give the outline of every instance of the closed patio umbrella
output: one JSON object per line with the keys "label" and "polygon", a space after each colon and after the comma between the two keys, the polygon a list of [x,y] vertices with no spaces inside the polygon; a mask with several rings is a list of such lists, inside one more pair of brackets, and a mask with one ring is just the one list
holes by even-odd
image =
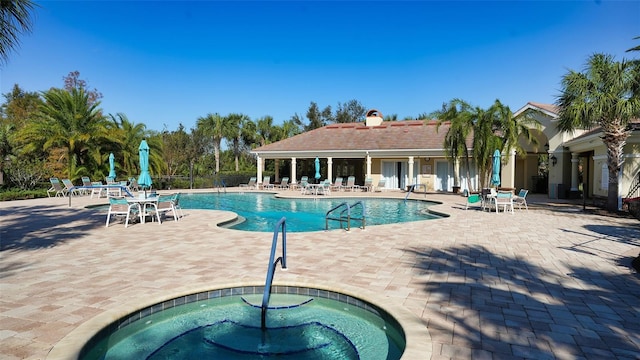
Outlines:
{"label": "closed patio umbrella", "polygon": [[108,177],[112,179],[113,179],[114,182],[116,177],[115,166],[115,158],[113,153],[110,153],[109,159],[109,163],[110,169]]}
{"label": "closed patio umbrella", "polygon": [[152,184],[152,180],[148,170],[149,170],[149,147],[145,139],[143,139],[140,144],[139,149],[139,154],[140,168],[141,172],[138,181],[138,185],[143,188],[150,188]]}
{"label": "closed patio umbrella", "polygon": [[501,163],[501,156],[500,151],[496,149],[494,152],[493,157],[493,167],[492,171],[491,184],[495,186],[499,186],[501,183],[500,173]]}
{"label": "closed patio umbrella", "polygon": [[320,162],[318,157],[316,157],[315,160],[315,178],[316,180],[320,179],[321,176],[320,171]]}

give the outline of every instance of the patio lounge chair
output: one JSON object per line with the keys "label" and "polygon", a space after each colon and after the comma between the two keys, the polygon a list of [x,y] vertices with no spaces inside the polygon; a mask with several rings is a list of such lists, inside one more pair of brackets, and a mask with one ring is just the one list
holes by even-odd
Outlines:
{"label": "patio lounge chair", "polygon": [[256,177],[252,177],[248,180],[250,181],[246,184],[240,184],[240,187],[243,188],[251,189],[255,189],[257,188],[256,183],[257,179]]}
{"label": "patio lounge chair", "polygon": [[292,184],[291,188],[294,190],[300,190],[304,191],[308,184],[308,176],[302,176],[299,183],[295,184]]}
{"label": "patio lounge chair", "polygon": [[62,182],[65,187],[67,194],[71,194],[69,195],[72,196],[82,195],[82,193],[81,189],[76,189],[70,179],[62,179]]}
{"label": "patio lounge chair", "polygon": [[336,177],[336,178],[333,185],[331,186],[331,190],[338,191],[342,190],[343,186],[343,178],[341,177]]}
{"label": "patio lounge chair", "polygon": [[54,193],[54,197],[62,196],[62,197],[66,196],[66,190],[60,182],[58,178],[54,177],[50,178],[51,188],[47,190],[47,194],[50,198],[52,193],[53,195]]}
{"label": "patio lounge chair", "polygon": [[366,178],[363,186],[362,187],[363,191],[372,192],[373,190],[373,179],[371,178]]}
{"label": "patio lounge chair", "polygon": [[360,186],[355,184],[355,176],[350,176],[347,178],[347,182],[346,185],[342,188],[344,188],[344,190],[354,191],[360,189]]}
{"label": "patio lounge chair", "polygon": [[521,189],[518,194],[518,195],[513,197],[513,203],[518,205],[518,206],[521,211],[521,206],[524,205],[526,210],[528,211],[527,200],[526,202],[526,197],[529,191],[525,189]]}
{"label": "patio lounge chair", "polygon": [[281,183],[278,186],[279,189],[288,189],[289,187],[289,177],[284,177],[281,179]]}
{"label": "patio lounge chair", "polygon": [[112,216],[126,215],[125,222],[125,227],[128,227],[129,220],[133,218],[141,213],[139,204],[135,203],[128,203],[125,197],[113,197],[109,199],[110,206],[109,208],[106,220],[106,227],[108,227]]}
{"label": "patio lounge chair", "polygon": [[275,185],[271,184],[270,183],[270,176],[265,176],[263,177],[263,181],[260,185],[260,188],[264,190],[269,189],[273,189]]}
{"label": "patio lounge chair", "polygon": [[82,194],[85,195],[90,194],[92,190],[91,187],[93,186],[91,181],[89,177],[87,176],[82,176],[81,179],[82,179],[82,183],[83,189],[81,189]]}
{"label": "patio lounge chair", "polygon": [[386,187],[385,189],[386,183],[386,179],[383,178],[379,180],[377,186],[375,187],[375,191],[377,192],[381,192],[385,191]]}
{"label": "patio lounge chair", "polygon": [[331,195],[331,189],[332,185],[329,179],[325,179],[320,185],[317,192],[318,194],[322,193],[324,195]]}

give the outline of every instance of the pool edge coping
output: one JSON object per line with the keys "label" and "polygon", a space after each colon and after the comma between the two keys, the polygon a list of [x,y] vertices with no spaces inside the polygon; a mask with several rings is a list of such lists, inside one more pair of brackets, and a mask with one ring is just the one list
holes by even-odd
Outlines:
{"label": "pool edge coping", "polygon": [[[169,294],[163,294],[131,301],[101,313],[84,322],[74,329],[54,345],[47,355],[46,360],[78,360],[84,345],[103,329],[113,323],[147,307],[177,298],[201,292],[238,287],[259,286],[265,286],[257,282],[241,281],[243,282],[229,283],[193,288]],[[319,281],[295,281],[291,282],[275,283],[273,285],[284,286],[314,288],[348,295],[363,300],[376,306],[390,314],[401,326],[405,336],[406,345],[401,359],[431,358],[432,352],[431,338],[426,325],[422,320],[401,304],[397,304],[395,299],[374,293],[367,290],[347,285],[337,285]]]}

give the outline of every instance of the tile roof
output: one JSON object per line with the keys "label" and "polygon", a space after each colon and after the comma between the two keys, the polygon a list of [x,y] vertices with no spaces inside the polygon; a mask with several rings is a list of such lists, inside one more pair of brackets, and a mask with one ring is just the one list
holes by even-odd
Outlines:
{"label": "tile roof", "polygon": [[342,151],[359,150],[399,150],[422,149],[442,149],[445,136],[449,128],[449,123],[444,123],[437,129],[436,120],[409,120],[405,121],[386,121],[377,126],[367,126],[363,123],[350,123],[332,124],[316,129],[270,144],[255,149],[251,152],[260,153],[291,151],[325,151],[338,150]]}
{"label": "tile roof", "polygon": [[558,106],[550,104],[539,103],[535,102],[528,102],[528,104],[541,109],[555,114],[559,114],[560,109]]}

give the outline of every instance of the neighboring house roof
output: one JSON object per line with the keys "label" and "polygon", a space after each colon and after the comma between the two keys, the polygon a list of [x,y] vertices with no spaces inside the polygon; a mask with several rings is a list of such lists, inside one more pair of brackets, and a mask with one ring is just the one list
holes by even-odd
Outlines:
{"label": "neighboring house roof", "polygon": [[[334,152],[338,151],[342,153],[366,151],[384,153],[421,150],[427,150],[436,151],[441,155],[443,151],[444,138],[449,128],[449,123],[442,123],[438,128],[435,120],[408,120],[406,121],[385,121],[377,126],[367,126],[363,123],[350,123],[332,124],[316,129],[270,144],[252,150],[252,152],[264,156],[286,153],[292,154],[298,152],[303,156],[320,152]],[[469,139],[468,146],[472,145]]]}
{"label": "neighboring house roof", "polygon": [[517,116],[527,110],[530,109],[538,110],[555,119],[558,116],[560,109],[558,106],[550,104],[539,103],[535,102],[529,102],[524,106],[513,114]]}
{"label": "neighboring house roof", "polygon": [[[593,139],[601,139],[603,134],[602,127],[598,126],[564,143],[565,146],[569,147],[589,141]],[[629,123],[627,128],[631,135],[640,131],[640,119],[632,119]]]}

